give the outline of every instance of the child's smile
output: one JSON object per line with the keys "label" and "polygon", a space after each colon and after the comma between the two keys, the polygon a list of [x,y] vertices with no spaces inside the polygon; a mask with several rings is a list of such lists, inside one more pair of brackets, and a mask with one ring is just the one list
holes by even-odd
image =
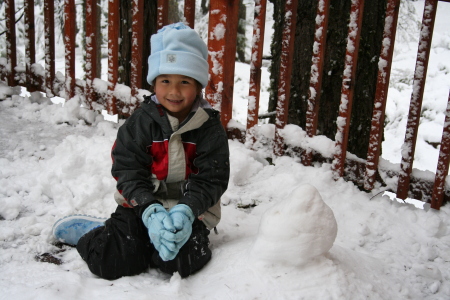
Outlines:
{"label": "child's smile", "polygon": [[168,101],[174,104],[177,104],[182,102],[184,100],[179,100],[167,99]]}

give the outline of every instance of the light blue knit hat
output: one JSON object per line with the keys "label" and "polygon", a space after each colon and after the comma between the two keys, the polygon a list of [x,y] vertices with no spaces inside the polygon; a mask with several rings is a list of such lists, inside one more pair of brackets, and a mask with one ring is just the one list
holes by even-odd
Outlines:
{"label": "light blue knit hat", "polygon": [[171,24],[164,27],[151,37],[151,54],[148,59],[149,69],[147,79],[148,83],[152,84],[153,80],[158,76],[162,74],[178,74],[188,76],[195,79],[205,88],[208,81],[208,66],[207,57],[208,53],[207,46],[195,30],[194,30],[180,22],[179,23]]}

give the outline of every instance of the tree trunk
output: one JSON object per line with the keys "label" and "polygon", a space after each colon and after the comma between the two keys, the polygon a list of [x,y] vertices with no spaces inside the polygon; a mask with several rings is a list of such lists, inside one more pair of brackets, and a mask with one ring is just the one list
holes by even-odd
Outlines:
{"label": "tree trunk", "polygon": [[[120,1],[120,34],[121,40],[119,48],[120,48],[119,63],[119,83],[130,86],[131,56],[131,34],[132,36],[131,28],[132,22],[131,18],[132,12],[132,1]],[[138,88],[145,89],[151,88],[146,79],[148,71],[148,65],[147,60],[150,53],[150,38],[152,34],[156,33],[157,0],[144,1],[144,25],[142,29],[144,32],[142,42],[143,53],[142,60],[143,78],[142,82],[143,86]]]}
{"label": "tree trunk", "polygon": [[96,40],[95,40],[97,52],[95,65],[96,63],[96,69],[97,73],[94,75],[98,78],[101,78],[102,70],[101,62],[102,56],[102,50],[101,52],[102,47],[103,37],[101,28],[101,24],[100,20],[101,20],[102,13],[100,5],[100,1],[99,0],[97,1],[99,5],[96,11],[97,21],[98,26],[96,26]]}
{"label": "tree trunk", "polygon": [[237,35],[238,33],[237,40],[237,61],[241,62],[245,62],[245,50],[247,41],[246,40],[245,32],[246,12],[246,7],[243,2],[243,0],[239,0],[239,24],[237,30]]}
{"label": "tree trunk", "polygon": [[204,17],[209,11],[209,1],[205,0],[201,0],[201,12]]}
{"label": "tree trunk", "polygon": [[152,34],[156,33],[157,26],[156,22],[157,16],[157,0],[153,0],[149,1],[144,1],[144,22],[146,25],[144,28],[144,34],[142,44],[143,42],[143,60],[142,64],[143,72],[142,74],[143,78],[142,82],[143,84],[142,89],[149,90],[150,86],[147,81],[148,67],[148,57],[151,51],[150,46],[150,38]]}
{"label": "tree trunk", "polygon": [[181,13],[178,6],[178,2],[175,0],[169,0],[168,22],[169,24],[176,23],[181,21],[181,16],[183,16],[183,13]]}
{"label": "tree trunk", "polygon": [[[350,127],[348,151],[362,158],[366,158],[369,138],[373,104],[375,93],[378,62],[382,41],[386,0],[365,1],[356,77],[356,82]],[[327,38],[318,121],[318,133],[334,140],[336,132],[336,122],[340,102],[341,90],[349,20],[351,0],[342,0],[338,1],[331,1]],[[294,62],[292,74],[291,93],[289,102],[288,123],[295,124],[305,128],[306,118],[306,106],[308,95],[312,54],[317,6],[316,1],[299,0],[295,46]],[[276,99],[278,84],[279,59],[281,47],[281,33],[283,22],[285,0],[270,0],[274,5],[275,32],[271,48],[273,58],[271,68],[271,94],[269,104],[269,111],[274,111],[276,107]]]}

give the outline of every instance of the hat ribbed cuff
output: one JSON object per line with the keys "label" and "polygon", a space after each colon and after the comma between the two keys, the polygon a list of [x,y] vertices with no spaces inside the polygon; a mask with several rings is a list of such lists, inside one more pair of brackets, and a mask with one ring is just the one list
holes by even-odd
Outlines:
{"label": "hat ribbed cuff", "polygon": [[148,62],[150,67],[149,72],[146,80],[151,84],[156,77],[163,74],[173,74],[184,75],[195,79],[204,87],[206,87],[208,80],[208,64],[206,60],[192,53],[180,51],[164,50],[154,53],[148,57]]}

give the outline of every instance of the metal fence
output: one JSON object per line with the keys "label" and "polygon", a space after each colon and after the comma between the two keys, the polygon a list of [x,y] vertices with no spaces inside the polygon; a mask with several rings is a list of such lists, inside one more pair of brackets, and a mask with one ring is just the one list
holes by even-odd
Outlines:
{"label": "metal fence", "polygon": [[[404,200],[408,197],[430,202],[432,208],[438,209],[450,198],[450,189],[445,186],[450,156],[450,94],[449,97],[436,174],[433,181],[422,178],[416,178],[411,174],[423,96],[432,36],[438,0],[426,0],[424,10],[405,139],[400,171],[380,167],[379,160],[387,95],[400,0],[388,0],[378,75],[367,160],[347,158],[347,148],[356,66],[364,0],[352,0],[350,17],[344,75],[342,80],[341,99],[335,143],[335,151],[333,157],[324,157],[312,148],[290,148],[301,157],[303,165],[310,165],[314,162],[330,162],[336,179],[342,177],[352,181],[362,189],[372,191],[376,182],[387,187],[392,191],[396,189],[397,197]],[[108,0],[108,91],[95,91],[94,86],[96,57],[99,52],[94,43],[96,29],[97,1],[86,0],[86,80],[80,85],[75,78],[75,39],[76,31],[75,20],[76,14],[74,0],[65,0],[64,22],[65,66],[65,78],[55,77],[55,43],[54,0],[44,0],[45,30],[45,69],[35,64],[34,0],[25,0],[25,24],[29,24],[25,33],[25,68],[18,68],[16,53],[15,8],[14,0],[5,0],[5,12],[7,32],[7,63],[0,63],[0,77],[11,86],[21,85],[32,91],[42,91],[50,97],[64,91],[68,100],[76,94],[84,96],[87,104],[92,108],[94,103],[107,109],[109,113],[127,116],[138,107],[138,90],[142,85],[142,69],[138,67],[142,59],[143,0],[132,1],[131,101],[125,102],[116,99],[113,93],[118,81],[119,17],[119,0]],[[250,141],[254,139],[252,128],[257,125],[266,6],[266,0],[255,0],[255,5],[247,128],[245,132],[227,126],[232,117],[234,70],[239,0],[216,0],[210,2],[208,36],[208,62],[210,66],[210,80],[205,90],[207,100],[216,108],[220,110],[222,123],[227,128],[230,137]],[[286,126],[290,86],[297,6],[298,0],[286,1],[277,102],[273,155],[284,155],[287,147],[279,131]],[[314,137],[317,132],[318,103],[320,95],[330,0],[318,0],[315,43],[311,65],[310,92],[308,102],[306,130],[308,137]],[[157,27],[161,27],[168,22],[168,1],[158,0]],[[185,21],[193,28],[195,18],[195,0],[185,0]],[[394,185],[386,185],[386,178],[398,179]]]}

